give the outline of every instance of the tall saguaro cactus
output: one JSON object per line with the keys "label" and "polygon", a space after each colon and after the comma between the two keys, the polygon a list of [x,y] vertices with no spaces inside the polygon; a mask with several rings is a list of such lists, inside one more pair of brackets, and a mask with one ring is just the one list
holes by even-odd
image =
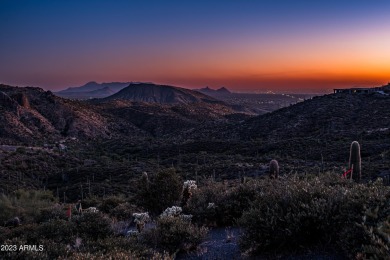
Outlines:
{"label": "tall saguaro cactus", "polygon": [[271,160],[270,163],[270,170],[269,175],[271,179],[277,179],[279,174],[279,165],[277,160]]}
{"label": "tall saguaro cactus", "polygon": [[357,181],[360,181],[361,179],[361,161],[360,146],[358,142],[357,141],[353,141],[350,148],[349,169],[353,168],[352,174],[352,178]]}

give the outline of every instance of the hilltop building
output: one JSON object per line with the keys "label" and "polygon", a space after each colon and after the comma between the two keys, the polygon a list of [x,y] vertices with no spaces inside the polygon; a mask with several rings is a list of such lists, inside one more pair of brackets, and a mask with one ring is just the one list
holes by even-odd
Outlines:
{"label": "hilltop building", "polygon": [[390,93],[390,83],[387,83],[389,84],[380,87],[368,88],[357,88],[339,89],[334,89],[334,93],[342,93],[355,94],[353,93],[360,94],[379,93],[383,93],[382,94],[386,93]]}

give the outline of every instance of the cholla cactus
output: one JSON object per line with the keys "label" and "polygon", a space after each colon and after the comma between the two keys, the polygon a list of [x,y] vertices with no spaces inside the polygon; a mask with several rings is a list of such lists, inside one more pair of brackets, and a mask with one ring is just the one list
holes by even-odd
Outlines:
{"label": "cholla cactus", "polygon": [[128,237],[129,235],[131,237],[132,236],[136,236],[140,233],[139,232],[134,230],[130,230],[126,233]]}
{"label": "cholla cactus", "polygon": [[160,216],[161,217],[175,217],[179,216],[182,211],[182,208],[177,206],[172,206],[171,208],[167,208]]}
{"label": "cholla cactus", "polygon": [[207,209],[215,209],[216,208],[215,203],[208,203]]}
{"label": "cholla cactus", "polygon": [[192,190],[198,189],[197,188],[196,181],[192,180],[188,180],[183,183],[182,199],[181,204],[182,207],[187,205],[189,199],[191,198],[192,194]]}
{"label": "cholla cactus", "polygon": [[136,224],[137,229],[139,233],[143,230],[147,221],[149,221],[150,218],[148,213],[146,212],[144,213],[134,213],[133,216],[135,218],[134,221]]}
{"label": "cholla cactus", "polygon": [[193,215],[189,214],[191,215],[187,215],[184,214],[179,216],[183,221],[186,221],[191,222]]}
{"label": "cholla cactus", "polygon": [[83,211],[87,213],[97,213],[100,211],[95,207],[90,207],[84,210]]}
{"label": "cholla cactus", "polygon": [[186,189],[192,190],[197,189],[196,181],[194,180],[188,180],[184,182],[183,185],[183,190]]}

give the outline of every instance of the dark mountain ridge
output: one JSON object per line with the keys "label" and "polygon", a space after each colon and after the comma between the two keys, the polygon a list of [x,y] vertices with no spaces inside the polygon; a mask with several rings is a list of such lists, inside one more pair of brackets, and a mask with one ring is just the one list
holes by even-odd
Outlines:
{"label": "dark mountain ridge", "polygon": [[207,85],[207,87],[199,89],[194,89],[197,91],[214,97],[215,96],[217,97],[222,95],[226,95],[233,94],[227,88],[223,87],[220,88],[215,90],[210,88]]}
{"label": "dark mountain ridge", "polygon": [[86,92],[88,92],[106,88],[107,87],[115,91],[118,91],[124,88],[130,84],[130,82],[113,82],[103,83],[99,83],[92,81],[91,81],[82,86],[78,87],[72,87],[56,92],[56,94],[67,93]]}
{"label": "dark mountain ridge", "polygon": [[208,103],[222,103],[222,102],[204,94],[191,90],[183,88],[166,85],[158,85],[150,83],[132,83],[132,84],[113,95],[104,99],[105,101],[114,100],[127,100],[137,102],[142,102],[164,104],[182,104],[199,103],[203,102]]}
{"label": "dark mountain ridge", "polygon": [[53,93],[56,95],[64,98],[77,99],[83,99],[100,98],[104,98],[116,93],[130,84],[129,82],[118,82],[102,83],[100,84],[96,82],[92,81],[80,87],[71,87],[67,89]]}

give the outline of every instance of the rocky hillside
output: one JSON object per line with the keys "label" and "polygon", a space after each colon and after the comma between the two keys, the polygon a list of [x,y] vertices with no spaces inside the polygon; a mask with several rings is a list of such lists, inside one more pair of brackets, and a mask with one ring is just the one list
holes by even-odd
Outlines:
{"label": "rocky hillside", "polygon": [[[222,122],[228,120],[236,121],[247,117],[221,102],[216,101],[200,93],[173,88],[175,93],[172,100],[180,103],[165,104],[142,102],[135,102],[124,99],[105,100],[97,99],[89,101],[76,101],[58,97],[49,91],[45,91],[39,88],[22,88],[0,85],[0,108],[2,112],[0,116],[0,138],[1,144],[8,144],[21,143],[32,144],[37,141],[41,142],[45,139],[52,140],[58,140],[65,137],[75,137],[84,141],[92,139],[117,139],[121,140],[142,136],[163,137],[169,135],[175,135],[181,131],[195,128],[201,125],[205,125],[215,121]],[[179,102],[188,102],[192,98],[198,102],[188,104]]]}
{"label": "rocky hillside", "polygon": [[117,100],[102,102],[96,101],[91,101],[103,114],[107,115],[114,123],[122,122],[133,125],[148,134],[154,137],[163,137],[168,138],[173,137],[175,138],[186,131],[190,131],[197,129],[201,126],[206,126],[214,123],[221,124],[228,121],[238,121],[249,117],[247,115],[239,113],[222,103],[203,103],[181,104],[162,104],[142,102],[134,102],[126,100]]}
{"label": "rocky hillside", "polygon": [[267,114],[250,119],[239,126],[238,130],[243,137],[250,138],[277,138],[281,139],[301,137],[307,138],[313,136],[326,138],[352,136],[357,139],[362,135],[368,135],[378,133],[390,133],[390,117],[388,108],[390,107],[390,96],[379,94],[342,94],[340,93],[317,97]]}
{"label": "rocky hillside", "polygon": [[352,141],[356,140],[360,142],[362,149],[362,156],[366,158],[366,162],[376,160],[382,161],[390,155],[390,116],[388,112],[390,105],[390,96],[377,94],[334,94],[318,97],[266,114],[248,119],[238,124],[224,125],[195,131],[186,135],[192,138],[204,138],[203,132],[208,132],[208,138],[223,140],[239,140],[243,142],[257,143],[255,150],[258,153],[274,153],[292,158],[333,161],[347,161],[349,152],[349,147]]}
{"label": "rocky hillside", "polygon": [[54,95],[49,91],[45,91],[39,88],[22,88],[0,85],[0,140],[12,142],[17,141],[24,141],[30,143],[34,140],[42,139],[46,138],[51,139],[67,136],[86,138],[108,137],[111,133],[107,128],[107,120],[100,114],[89,107],[84,103],[72,101],[60,98]]}

